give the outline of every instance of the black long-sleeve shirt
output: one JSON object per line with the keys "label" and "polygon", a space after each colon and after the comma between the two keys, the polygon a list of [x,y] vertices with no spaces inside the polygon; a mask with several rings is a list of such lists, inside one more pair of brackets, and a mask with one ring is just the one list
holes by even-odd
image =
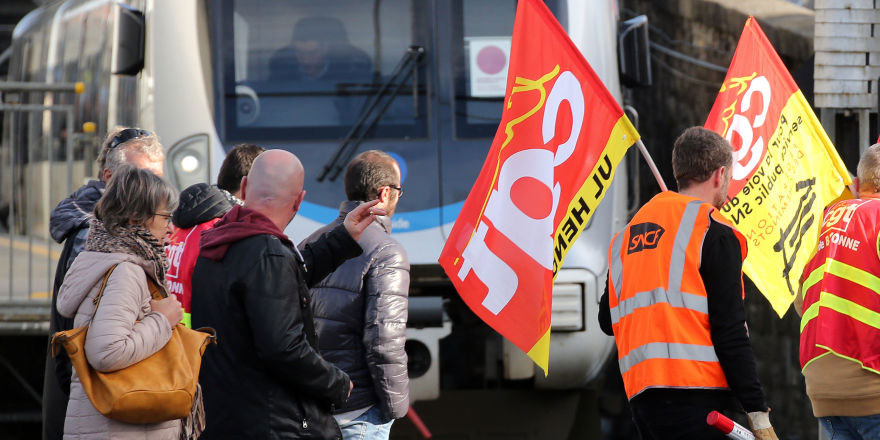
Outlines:
{"label": "black long-sleeve shirt", "polygon": [[[745,321],[745,312],[742,297],[742,267],[740,243],[728,226],[712,221],[707,231],[702,248],[702,257],[699,272],[706,289],[711,337],[716,353],[733,395],[747,412],[768,410],[757,374],[755,361]],[[608,335],[613,335],[608,298],[608,287],[606,282],[605,291],[600,301],[600,308],[598,317],[601,329]],[[662,396],[665,400],[696,393],[691,390],[667,389],[648,389],[634,399],[646,398],[651,399]],[[729,395],[727,391],[702,391],[698,392],[704,400],[720,400]]]}

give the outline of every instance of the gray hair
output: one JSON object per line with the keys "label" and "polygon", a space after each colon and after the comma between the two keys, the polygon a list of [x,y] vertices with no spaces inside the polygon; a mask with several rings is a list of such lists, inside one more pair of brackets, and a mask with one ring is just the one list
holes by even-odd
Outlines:
{"label": "gray hair", "polygon": [[880,192],[880,142],[867,148],[862,155],[857,166],[857,173],[860,187],[870,187],[872,192]]}
{"label": "gray hair", "polygon": [[113,174],[108,183],[105,192],[94,208],[95,217],[103,222],[107,230],[112,233],[118,233],[120,229],[132,223],[139,225],[143,225],[155,215],[160,207],[164,204],[169,213],[176,209],[178,198],[177,191],[171,184],[147,170],[137,168],[128,164],[121,164]]}
{"label": "gray hair", "polygon": [[161,161],[164,155],[163,148],[157,135],[151,132],[147,135],[134,138],[124,142],[111,149],[110,147],[115,137],[125,130],[131,128],[118,126],[108,133],[103,143],[97,161],[99,165],[99,177],[103,180],[103,170],[108,170],[113,174],[119,166],[127,162],[126,152],[135,152],[144,155],[152,161],[155,162]]}

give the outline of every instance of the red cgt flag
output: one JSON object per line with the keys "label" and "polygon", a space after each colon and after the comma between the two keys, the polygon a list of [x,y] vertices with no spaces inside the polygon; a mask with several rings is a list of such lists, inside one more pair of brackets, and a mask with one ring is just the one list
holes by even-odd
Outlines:
{"label": "red cgt flag", "polygon": [[548,369],[552,290],[554,278],[568,250],[584,229],[611,182],[618,164],[630,146],[638,140],[638,134],[618,105],[545,5],[538,0],[521,0],[518,4],[514,27],[505,101],[502,119],[486,160],[443,249],[439,261],[465,302],[479,317],[529,355],[546,373]]}

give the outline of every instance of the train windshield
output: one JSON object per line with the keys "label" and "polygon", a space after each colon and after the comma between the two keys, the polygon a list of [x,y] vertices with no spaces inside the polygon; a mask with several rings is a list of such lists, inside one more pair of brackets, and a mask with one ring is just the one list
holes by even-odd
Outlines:
{"label": "train windshield", "polygon": [[[215,119],[221,140],[226,149],[239,142],[253,142],[294,152],[315,177],[309,182],[308,204],[299,214],[323,223],[334,220],[342,191],[341,171],[355,153],[377,147],[397,158],[407,192],[395,214],[395,230],[403,232],[430,229],[454,221],[485,159],[501,117],[516,4],[516,0],[338,0],[321,2],[312,0],[216,0],[211,3]],[[561,22],[566,23],[564,0],[545,1]]]}
{"label": "train windshield", "polygon": [[279,2],[275,0],[225,0],[220,3],[219,26],[215,26],[217,80],[221,83],[220,110],[227,139],[296,140],[340,139],[356,124],[377,121],[371,133],[375,137],[418,138],[427,136],[426,70],[423,55],[428,49],[430,22],[425,3],[408,0],[385,0],[381,1],[343,0],[328,2],[301,0]]}

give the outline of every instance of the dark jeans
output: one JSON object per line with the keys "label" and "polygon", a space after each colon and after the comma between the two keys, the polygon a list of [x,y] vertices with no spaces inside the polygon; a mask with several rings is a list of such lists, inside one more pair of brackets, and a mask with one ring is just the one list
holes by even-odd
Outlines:
{"label": "dark jeans", "polygon": [[685,439],[689,440],[712,439],[726,440],[726,436],[706,423],[707,415],[712,411],[721,409],[698,403],[671,400],[652,400],[643,402],[635,401],[630,403],[633,414],[633,418],[643,440],[664,440]]}
{"label": "dark jeans", "polygon": [[880,438],[880,415],[870,415],[872,416],[854,417],[835,416],[827,417],[819,417],[821,427],[825,434],[826,438],[833,440],[864,440]]}

